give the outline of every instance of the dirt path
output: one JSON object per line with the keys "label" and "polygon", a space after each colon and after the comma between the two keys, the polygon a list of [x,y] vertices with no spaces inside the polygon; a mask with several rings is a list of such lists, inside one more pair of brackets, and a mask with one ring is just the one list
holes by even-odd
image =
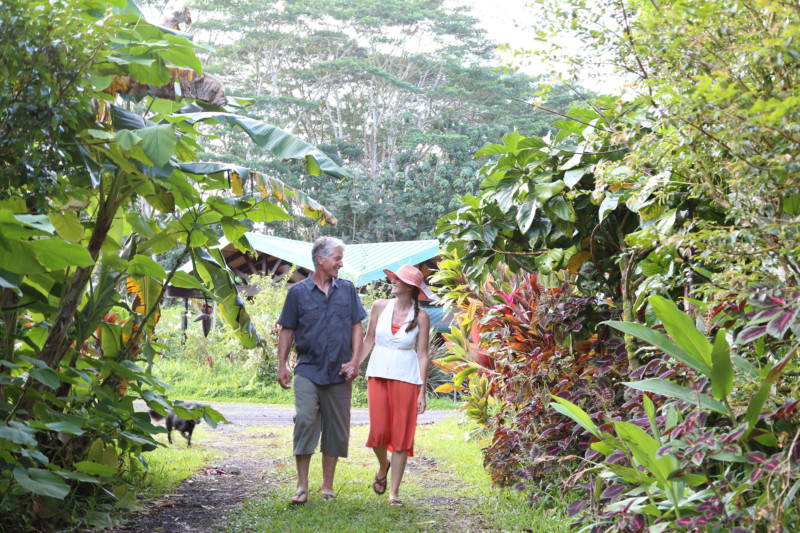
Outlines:
{"label": "dirt path", "polygon": [[[248,428],[262,427],[268,432],[270,427],[291,425],[294,412],[293,406],[273,406],[248,404],[208,403],[212,407],[224,414],[229,423],[220,423],[215,430],[205,429],[213,434],[213,441],[206,444],[222,457],[213,460],[178,486],[175,492],[157,500],[144,502],[145,509],[133,514],[125,525],[112,531],[116,533],[150,532],[155,531],[168,533],[197,532],[203,533],[216,531],[214,525],[224,521],[229,512],[242,502],[274,487],[274,478],[265,473],[286,465],[277,465],[263,453],[262,441],[271,434],[253,434]],[[455,414],[450,411],[428,411],[420,417],[419,424],[429,424]],[[369,424],[367,409],[353,409],[350,425],[356,426]],[[182,447],[184,440],[173,433],[175,442]],[[196,446],[199,442],[198,437],[192,437]]]}

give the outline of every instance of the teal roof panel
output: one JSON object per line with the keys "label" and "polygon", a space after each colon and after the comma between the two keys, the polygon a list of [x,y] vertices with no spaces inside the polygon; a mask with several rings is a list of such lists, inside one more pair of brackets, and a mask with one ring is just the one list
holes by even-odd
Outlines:
{"label": "teal roof panel", "polygon": [[[439,254],[439,244],[437,240],[422,240],[380,243],[352,244],[346,245],[343,269],[339,272],[342,277],[352,280],[357,287],[385,277],[383,269],[396,270],[402,264],[418,264],[435,257]],[[314,270],[311,252],[313,244],[305,242],[248,232],[245,235],[255,250],[277,257],[310,270]]]}
{"label": "teal roof panel", "polygon": [[311,256],[312,243],[265,235],[251,232],[247,232],[245,235],[251,245],[256,251],[277,257],[285,261],[307,269],[312,271],[315,270]]}
{"label": "teal roof panel", "polygon": [[[360,244],[347,244],[342,268],[339,275],[354,282],[359,287],[366,285],[373,281],[385,278],[384,269],[396,270],[403,264],[417,265],[439,255],[439,244],[437,240],[422,240],[418,241],[408,241]],[[248,231],[245,235],[254,250],[267,254],[312,271],[314,267],[311,255],[313,244],[307,242],[260,234]],[[190,260],[180,268],[188,273],[193,268]],[[220,248],[228,247],[229,243],[224,237],[221,241]]]}

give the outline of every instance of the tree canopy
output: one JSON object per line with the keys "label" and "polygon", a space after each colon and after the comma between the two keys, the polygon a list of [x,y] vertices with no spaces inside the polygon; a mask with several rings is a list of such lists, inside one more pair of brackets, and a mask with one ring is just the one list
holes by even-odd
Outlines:
{"label": "tree canopy", "polygon": [[[494,46],[467,11],[447,9],[442,2],[355,1],[225,2],[194,2],[192,33],[214,50],[204,55],[205,67],[224,80],[230,91],[254,99],[248,115],[278,124],[288,131],[300,133],[349,170],[352,179],[342,182],[321,181],[300,174],[277,163],[265,162],[261,150],[240,138],[223,138],[220,144],[206,147],[215,158],[256,167],[300,188],[322,201],[342,221],[338,229],[325,228],[355,242],[431,238],[436,219],[457,207],[457,197],[477,189],[479,163],[470,161],[472,154],[492,139],[513,128],[527,135],[543,135],[556,117],[529,104],[543,87],[538,79],[520,74],[502,72],[490,65]],[[565,86],[551,88],[548,105],[561,114],[579,97]],[[298,221],[288,234],[284,226],[268,230],[287,236],[311,238],[305,222]]]}

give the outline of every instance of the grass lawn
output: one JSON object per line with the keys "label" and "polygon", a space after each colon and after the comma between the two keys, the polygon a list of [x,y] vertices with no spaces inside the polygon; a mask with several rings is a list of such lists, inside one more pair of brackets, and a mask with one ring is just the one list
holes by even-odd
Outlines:
{"label": "grass lawn", "polygon": [[294,463],[291,454],[291,428],[269,428],[269,434],[262,427],[250,430],[263,437],[256,444],[259,454],[275,466],[267,474],[264,493],[248,501],[219,525],[219,531],[229,532],[342,531],[519,531],[548,532],[565,531],[568,527],[561,509],[532,508],[521,493],[494,489],[485,470],[479,444],[465,439],[466,427],[451,419],[439,423],[418,427],[414,458],[410,458],[401,487],[401,497],[405,503],[405,507],[390,507],[386,493],[380,497],[372,491],[371,484],[377,465],[371,450],[364,447],[368,430],[364,426],[352,428],[350,457],[339,461],[335,482],[336,500],[324,502],[317,491],[322,478],[318,454],[312,459],[309,502],[303,506],[291,506],[288,501],[295,489]]}

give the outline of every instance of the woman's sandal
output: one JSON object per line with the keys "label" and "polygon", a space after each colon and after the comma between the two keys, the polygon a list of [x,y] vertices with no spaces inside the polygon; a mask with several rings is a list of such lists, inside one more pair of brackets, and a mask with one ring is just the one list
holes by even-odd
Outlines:
{"label": "woman's sandal", "polygon": [[300,490],[295,493],[290,500],[291,505],[304,505],[308,500],[307,492]]}
{"label": "woman's sandal", "polygon": [[386,472],[383,478],[378,479],[377,472],[373,482],[373,489],[376,494],[381,495],[385,493],[387,486],[387,479],[389,471],[391,467],[390,461],[387,466]]}
{"label": "woman's sandal", "polygon": [[390,498],[389,501],[389,505],[394,506],[404,506],[404,504],[401,499],[395,498]]}

